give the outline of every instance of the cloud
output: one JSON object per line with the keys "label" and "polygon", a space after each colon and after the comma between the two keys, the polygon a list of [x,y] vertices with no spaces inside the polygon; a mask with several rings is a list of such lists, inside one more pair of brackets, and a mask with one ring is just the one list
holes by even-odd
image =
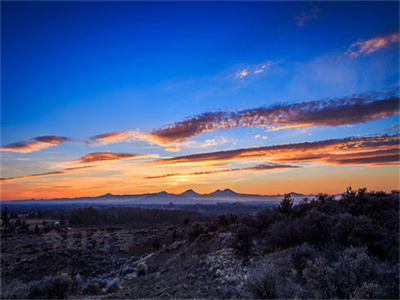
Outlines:
{"label": "cloud", "polygon": [[255,166],[251,167],[241,168],[223,169],[217,170],[204,171],[187,173],[169,173],[156,176],[148,176],[143,178],[148,179],[157,179],[169,177],[184,176],[193,176],[206,175],[220,173],[234,172],[243,171],[262,171],[278,169],[297,168],[299,168],[299,166],[286,165],[280,164],[270,163],[268,164],[259,164]]}
{"label": "cloud", "polygon": [[371,93],[365,94],[333,99],[273,106],[268,108],[263,107],[235,112],[207,112],[185,120],[170,125],[165,128],[155,130],[150,133],[151,140],[158,144],[165,145],[184,142],[186,140],[197,135],[221,129],[225,129],[241,127],[268,127],[275,130],[289,128],[297,128],[317,126],[335,126],[357,124],[392,116],[398,114],[399,106],[399,96],[388,93]]}
{"label": "cloud", "polygon": [[22,176],[9,177],[5,178],[0,178],[0,182],[6,183],[12,181],[28,178],[40,177],[49,176],[59,175],[63,175],[71,173],[82,170],[98,167],[99,166],[80,166],[82,167],[77,167],[67,168],[63,170],[59,171],[55,171],[42,173],[28,175]]}
{"label": "cloud", "polygon": [[93,143],[106,144],[118,142],[127,141],[138,139],[145,139],[145,134],[143,134],[136,130],[124,130],[126,131],[113,132],[101,134],[94,136],[89,139],[89,143]]}
{"label": "cloud", "polygon": [[97,152],[93,153],[90,153],[82,156],[77,162],[80,163],[86,163],[110,161],[120,160],[127,159],[134,159],[148,157],[152,157],[155,155],[145,155],[128,153],[108,152]]}
{"label": "cloud", "polygon": [[392,34],[385,36],[378,37],[372,38],[368,40],[358,41],[352,44],[345,54],[351,57],[357,57],[361,55],[368,55],[380,49],[384,48],[388,48],[390,44],[399,42],[399,37],[400,37],[399,33],[392,33]]}
{"label": "cloud", "polygon": [[304,162],[317,161],[335,165],[370,165],[374,166],[387,165],[397,165],[400,160],[399,153],[400,153],[398,148],[386,149],[385,148],[381,150],[365,151],[349,153],[337,154],[327,153],[304,155],[305,156],[299,155],[290,157],[276,158],[272,160],[282,162]]}
{"label": "cloud", "polygon": [[[188,139],[201,134],[222,129],[245,127],[266,127],[268,131],[272,131],[291,128],[301,128],[319,126],[331,126],[350,125],[372,121],[396,115],[399,111],[399,96],[393,92],[382,93],[376,92],[339,98],[290,104],[284,104],[267,107],[262,107],[234,112],[208,112],[168,125],[164,128],[156,129],[149,133],[143,133],[138,130],[129,130],[100,134],[89,138],[89,144],[106,144],[125,141],[142,140],[152,144],[163,146],[176,150],[178,146],[184,144]],[[209,140],[204,144],[204,148],[221,142]]]}
{"label": "cloud", "polygon": [[113,132],[101,134],[94,136],[89,138],[88,144],[96,143],[105,145],[106,144],[121,142],[139,140],[145,141],[149,143],[164,146],[169,146],[169,143],[164,143],[164,141],[153,135],[148,133],[143,133],[138,130],[124,130],[126,131]]}
{"label": "cloud", "polygon": [[334,165],[348,164],[387,165],[399,163],[399,149],[400,135],[383,135],[383,136],[350,138],[326,140],[320,141],[278,145],[262,147],[256,147],[206,153],[195,154],[189,155],[150,161],[148,163],[167,165],[183,163],[222,162],[250,159],[264,159],[276,162],[292,162],[297,163],[309,161],[315,161]]}
{"label": "cloud", "polygon": [[210,139],[206,139],[204,143],[200,143],[199,147],[201,148],[205,148],[214,146],[218,146],[226,144],[232,141],[225,138],[221,136],[216,138]]}
{"label": "cloud", "polygon": [[72,141],[68,137],[54,136],[39,136],[26,141],[17,142],[6,145],[0,149],[2,151],[6,151],[24,153],[28,153],[40,150],[51,146],[55,146],[64,142]]}
{"label": "cloud", "polygon": [[180,147],[168,147],[164,149],[167,151],[172,152],[179,152],[181,150]]}
{"label": "cloud", "polygon": [[244,68],[243,68],[235,73],[234,78],[235,79],[242,79],[246,77],[264,72],[266,69],[272,65],[272,62],[269,61],[261,64],[251,65]]}
{"label": "cloud", "polygon": [[367,157],[350,158],[346,158],[335,160],[328,160],[330,163],[338,165],[365,165],[363,164],[370,165],[378,166],[383,165],[398,165],[400,159],[399,155],[399,151],[396,152],[398,153],[391,155],[382,155]]}
{"label": "cloud", "polygon": [[243,69],[243,70],[237,72],[235,77],[238,78],[243,78],[249,75],[249,73],[247,69]]}
{"label": "cloud", "polygon": [[262,136],[258,134],[254,136],[255,139],[259,139],[260,138],[264,140],[268,139],[268,137],[266,136]]}
{"label": "cloud", "polygon": [[317,6],[314,5],[307,9],[303,8],[301,13],[295,16],[294,18],[298,27],[303,27],[308,21],[318,19],[319,15],[320,17],[321,9]]}

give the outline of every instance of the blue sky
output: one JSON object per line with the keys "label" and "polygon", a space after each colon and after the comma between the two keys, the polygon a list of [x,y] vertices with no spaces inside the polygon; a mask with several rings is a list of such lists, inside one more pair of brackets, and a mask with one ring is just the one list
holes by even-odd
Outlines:
{"label": "blue sky", "polygon": [[[2,95],[1,108],[2,146],[40,136],[58,136],[69,137],[75,141],[29,153],[2,152],[3,177],[18,176],[44,171],[55,163],[75,159],[90,152],[121,152],[169,155],[162,146],[143,140],[89,146],[83,142],[96,135],[127,130],[151,131],[205,112],[234,111],[278,104],[289,104],[335,98],[398,87],[399,74],[398,37],[398,2],[329,2],[325,3],[305,2],[202,3],[78,2],[2,2]],[[398,123],[398,113],[387,117],[374,119],[364,123],[338,126],[314,126],[265,132],[265,128],[249,127],[212,131],[188,138],[192,146],[181,146],[179,155],[260,146],[379,134]],[[381,38],[386,43],[351,56],[349,52],[353,44]],[[214,140],[214,146],[202,147],[208,140]]]}

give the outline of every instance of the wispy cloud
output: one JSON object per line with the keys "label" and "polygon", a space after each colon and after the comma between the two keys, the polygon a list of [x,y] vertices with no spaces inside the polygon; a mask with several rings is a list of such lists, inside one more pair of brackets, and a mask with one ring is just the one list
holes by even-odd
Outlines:
{"label": "wispy cloud", "polygon": [[[236,112],[207,112],[185,120],[177,122],[160,129],[156,129],[149,133],[144,133],[137,130],[127,130],[100,134],[89,138],[87,144],[105,144],[137,140],[142,140],[152,144],[168,147],[167,151],[177,151],[178,147],[184,145],[189,138],[205,133],[221,129],[244,127],[265,127],[270,131],[279,130],[287,128],[300,128],[318,126],[335,126],[356,124],[380,119],[398,114],[399,110],[399,97],[394,93],[370,93],[347,97],[291,104],[285,104],[244,110]],[[25,141],[9,144],[0,149],[2,151],[10,151],[24,153],[36,151],[48,147],[72,140],[70,138],[58,136],[41,136]],[[209,139],[200,147],[205,147],[224,144],[226,140]]]}
{"label": "wispy cloud", "polygon": [[260,159],[278,162],[300,162],[315,161],[333,165],[355,164],[378,165],[391,165],[399,163],[399,149],[400,135],[392,135],[394,136],[382,135],[384,136],[335,139],[312,142],[308,142],[260,147],[256,147],[189,155],[151,161],[148,163],[157,164],[170,165],[182,163],[192,163],[215,162],[233,161],[253,159]]}
{"label": "wispy cloud", "polygon": [[144,133],[137,130],[125,130],[123,131],[106,133],[97,135],[89,138],[88,144],[94,144],[96,143],[105,145],[106,144],[129,141],[140,140],[145,141],[149,143],[164,146],[170,146],[172,143],[165,143],[161,138],[160,140],[157,136],[150,133]]}
{"label": "wispy cloud", "polygon": [[303,7],[301,12],[294,17],[294,19],[296,22],[297,26],[302,27],[309,21],[312,20],[318,19],[320,15],[321,11],[320,7],[318,6],[313,5],[312,7],[306,8]]}
{"label": "wispy cloud", "polygon": [[272,65],[272,62],[265,62],[265,63],[254,65],[247,66],[243,68],[242,68],[236,72],[234,78],[237,79],[242,79],[246,77],[264,72],[264,71]]}
{"label": "wispy cloud", "polygon": [[29,178],[41,177],[48,176],[63,175],[87,169],[98,167],[99,166],[80,166],[82,167],[77,167],[67,168],[60,171],[56,171],[41,173],[34,174],[22,176],[9,177],[5,178],[0,178],[0,182],[6,183],[12,181]]}
{"label": "wispy cloud", "polygon": [[394,43],[398,43],[400,37],[399,33],[393,33],[386,36],[382,36],[369,39],[368,40],[358,41],[352,44],[347,51],[346,54],[351,57],[357,57],[363,55],[368,55],[380,49],[389,47],[390,44]]}
{"label": "wispy cloud", "polygon": [[255,139],[259,139],[260,138],[264,140],[265,140],[269,137],[265,136],[262,136],[258,134],[254,136]]}
{"label": "wispy cloud", "polygon": [[179,147],[168,147],[164,149],[167,151],[172,152],[178,152],[182,149]]}
{"label": "wispy cloud", "polygon": [[399,106],[399,96],[392,94],[371,93],[342,98],[283,105],[277,105],[267,108],[264,107],[233,112],[208,112],[170,125],[165,128],[155,130],[148,134],[153,142],[163,145],[183,142],[188,139],[197,135],[221,129],[225,129],[241,127],[268,127],[272,129],[297,128],[319,126],[333,126],[357,124],[392,116],[398,114]]}
{"label": "wispy cloud", "polygon": [[1,151],[6,151],[24,153],[28,153],[40,150],[51,146],[55,146],[64,142],[72,141],[71,139],[66,137],[56,136],[39,136],[41,137],[36,137],[26,141],[17,142],[6,145],[0,148]]}
{"label": "wispy cloud", "polygon": [[253,167],[237,168],[226,169],[214,170],[196,172],[186,173],[170,173],[154,176],[146,176],[145,179],[157,179],[169,177],[186,176],[193,176],[206,175],[220,173],[234,172],[243,171],[263,171],[279,169],[298,168],[300,167],[298,166],[289,165],[283,164],[269,163],[267,164],[259,164]]}
{"label": "wispy cloud", "polygon": [[93,153],[89,153],[85,155],[84,155],[76,162],[81,163],[88,163],[99,162],[112,161],[130,159],[135,159],[149,157],[154,157],[154,155],[150,155],[136,154],[129,153],[109,152],[97,152]]}

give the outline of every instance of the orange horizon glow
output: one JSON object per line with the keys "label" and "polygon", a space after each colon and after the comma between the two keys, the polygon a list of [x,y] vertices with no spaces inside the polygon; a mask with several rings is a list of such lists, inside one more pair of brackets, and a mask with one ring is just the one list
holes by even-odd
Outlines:
{"label": "orange horizon glow", "polygon": [[[53,178],[42,178],[28,179],[24,182],[4,183],[0,186],[1,201],[32,199],[72,198],[79,197],[93,197],[110,193],[116,195],[124,195],[151,193],[166,191],[170,193],[181,193],[188,189],[192,189],[201,194],[211,193],[216,190],[229,188],[239,193],[268,195],[294,192],[306,194],[314,194],[323,193],[334,194],[343,193],[349,185],[356,189],[365,187],[369,190],[382,191],[388,192],[398,189],[400,179],[397,166],[374,167],[360,167],[348,166],[346,172],[343,172],[342,167],[334,166],[316,166],[301,169],[286,171],[279,170],[263,172],[262,176],[253,172],[239,172],[242,174],[215,174],[195,176],[186,176],[163,179],[159,179],[148,181],[139,177],[133,178],[129,175],[115,179],[87,177],[81,177],[76,174],[60,175],[58,181]],[[136,182],[135,187],[125,184],[129,181]],[[3,188],[7,184],[7,189]]]}

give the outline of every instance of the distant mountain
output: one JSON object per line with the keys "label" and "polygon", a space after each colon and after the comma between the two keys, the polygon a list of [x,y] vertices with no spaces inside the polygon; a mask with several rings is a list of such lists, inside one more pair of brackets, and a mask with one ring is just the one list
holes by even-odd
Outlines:
{"label": "distant mountain", "polygon": [[[180,194],[174,194],[163,191],[154,193],[123,195],[114,195],[110,193],[93,197],[67,198],[45,199],[38,200],[32,199],[28,200],[8,201],[3,201],[2,203],[51,204],[109,204],[109,203],[117,205],[156,204],[160,205],[173,203],[176,204],[193,204],[200,203],[207,204],[223,202],[273,202],[280,201],[284,196],[280,194],[274,195],[244,194],[238,193],[228,188],[223,190],[218,189],[212,193],[206,194],[200,194],[191,189],[189,189]],[[298,200],[304,197],[313,195],[307,195],[291,192],[291,196]]]}
{"label": "distant mountain", "polygon": [[240,194],[235,192],[230,189],[226,188],[228,189],[223,190],[217,189],[215,192],[208,194],[209,196],[228,197],[236,197],[242,195]]}
{"label": "distant mountain", "polygon": [[187,190],[179,195],[182,195],[180,196],[189,197],[197,197],[202,195],[196,192],[192,189],[189,189]]}
{"label": "distant mountain", "polygon": [[293,197],[301,197],[306,196],[306,195],[299,193],[292,192],[289,194]]}

